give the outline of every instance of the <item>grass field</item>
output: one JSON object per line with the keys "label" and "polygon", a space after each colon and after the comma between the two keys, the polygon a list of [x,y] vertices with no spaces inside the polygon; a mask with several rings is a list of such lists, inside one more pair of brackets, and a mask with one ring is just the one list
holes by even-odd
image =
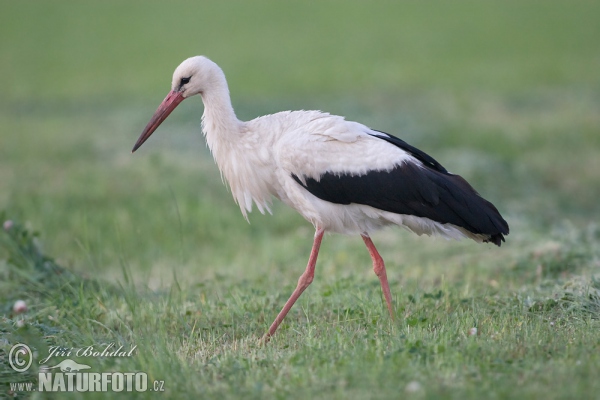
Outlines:
{"label": "grass field", "polygon": [[[0,396],[47,398],[53,394],[12,392],[10,382],[37,382],[39,362],[52,346],[80,348],[108,343],[138,348],[131,357],[76,357],[96,372],[141,371],[164,383],[164,393],[137,393],[140,398],[405,398],[583,399],[600,397],[600,168],[600,3],[592,1],[453,1],[354,2],[314,2],[54,1],[0,2],[0,222],[13,221],[0,235]],[[292,291],[311,251],[312,227],[292,211],[277,203],[273,217],[252,213],[247,224],[223,183],[200,134],[201,99],[185,101],[144,147],[131,156],[131,146],[168,90],[172,71],[186,57],[198,54],[208,55],[225,69],[238,117],[245,119],[286,109],[322,109],[399,136],[434,156],[448,169],[465,177],[501,210],[512,228],[503,247],[416,237],[398,228],[372,235],[386,262],[398,320],[390,321],[366,250],[358,237],[325,236],[314,282],[300,299],[267,347],[256,344]],[[11,346],[23,342],[36,350],[31,370],[15,373],[7,363]],[[56,398],[113,398],[110,393],[55,393]],[[22,298],[29,310],[17,315],[12,306]]]}

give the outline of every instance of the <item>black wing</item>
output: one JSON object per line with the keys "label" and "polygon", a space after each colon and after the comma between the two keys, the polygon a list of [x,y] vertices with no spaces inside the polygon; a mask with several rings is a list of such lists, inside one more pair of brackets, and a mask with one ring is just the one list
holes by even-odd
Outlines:
{"label": "black wing", "polygon": [[353,175],[327,172],[318,179],[304,177],[305,184],[295,175],[291,176],[302,186],[315,196],[323,200],[338,204],[362,204],[393,213],[424,217],[443,224],[450,223],[476,234],[481,234],[488,237],[485,241],[494,243],[499,246],[509,232],[509,227],[494,205],[483,198],[461,177],[450,173],[434,159],[422,151],[391,135],[384,134],[388,137],[372,135],[397,146],[413,155],[423,166],[409,160],[391,170],[374,170],[362,175]]}

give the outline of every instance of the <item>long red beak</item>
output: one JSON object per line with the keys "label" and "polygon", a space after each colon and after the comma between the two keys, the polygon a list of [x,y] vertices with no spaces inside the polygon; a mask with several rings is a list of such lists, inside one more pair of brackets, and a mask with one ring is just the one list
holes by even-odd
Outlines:
{"label": "long red beak", "polygon": [[185,99],[180,92],[172,90],[166,97],[160,105],[143,131],[132,149],[132,153],[136,151],[152,134],[158,127],[170,114],[181,102]]}

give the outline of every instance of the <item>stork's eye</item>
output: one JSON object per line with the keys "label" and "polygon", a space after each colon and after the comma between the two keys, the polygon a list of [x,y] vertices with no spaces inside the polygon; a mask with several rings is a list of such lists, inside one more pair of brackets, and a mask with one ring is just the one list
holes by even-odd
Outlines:
{"label": "stork's eye", "polygon": [[180,85],[182,86],[190,82],[191,77],[183,77],[185,78],[181,78]]}

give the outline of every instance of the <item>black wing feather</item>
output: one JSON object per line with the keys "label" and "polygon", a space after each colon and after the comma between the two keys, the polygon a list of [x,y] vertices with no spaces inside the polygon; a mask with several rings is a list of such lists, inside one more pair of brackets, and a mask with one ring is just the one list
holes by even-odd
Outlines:
{"label": "black wing feather", "polygon": [[429,167],[440,172],[447,173],[447,170],[438,162],[435,159],[419,149],[407,143],[401,139],[394,136],[381,131],[374,130],[384,135],[380,136],[381,135],[370,135],[386,141],[406,151]]}
{"label": "black wing feather", "polygon": [[443,224],[449,223],[468,230],[473,233],[487,236],[487,241],[499,246],[509,232],[509,227],[494,205],[480,196],[461,176],[451,174],[433,158],[403,141],[390,135],[386,137],[372,135],[399,147],[413,155],[422,165],[409,161],[403,163],[390,170],[374,170],[362,175],[356,175],[327,172],[318,179],[304,177],[304,182],[295,175],[291,176],[302,186],[315,196],[323,200],[338,204],[362,204],[393,213],[424,217]]}

